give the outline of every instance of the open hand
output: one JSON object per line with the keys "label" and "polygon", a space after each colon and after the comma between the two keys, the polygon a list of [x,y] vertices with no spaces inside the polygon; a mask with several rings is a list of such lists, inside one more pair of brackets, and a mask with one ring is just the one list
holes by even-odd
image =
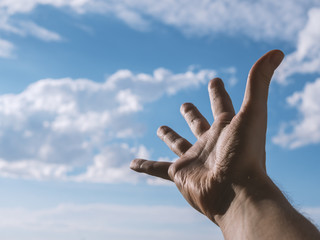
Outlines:
{"label": "open hand", "polygon": [[252,181],[266,176],[265,157],[265,143],[267,123],[267,101],[269,84],[274,71],[283,59],[283,53],[277,49],[267,53],[256,62],[250,71],[248,78],[243,102],[240,110],[236,115],[229,96],[224,87],[222,80],[218,78],[211,80],[208,87],[214,121],[211,126],[192,103],[184,103],[181,107],[181,112],[193,133],[197,138],[197,142],[193,145],[167,126],[163,126],[158,129],[157,134],[180,158],[175,162],[160,162],[141,159],[135,159],[130,166],[133,170],[173,181],[187,201],[196,209],[217,223],[217,218],[224,215],[235,196],[234,192],[235,186],[245,185],[247,181]]}

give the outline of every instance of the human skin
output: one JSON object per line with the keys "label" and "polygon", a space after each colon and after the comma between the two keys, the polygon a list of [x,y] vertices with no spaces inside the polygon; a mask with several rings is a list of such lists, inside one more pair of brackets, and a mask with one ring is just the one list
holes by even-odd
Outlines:
{"label": "human skin", "polygon": [[231,100],[224,87],[222,80],[218,78],[211,80],[208,87],[214,121],[211,126],[192,103],[184,103],[181,107],[181,112],[193,133],[197,138],[197,142],[193,145],[170,128],[166,126],[162,126],[158,129],[157,134],[179,158],[176,162],[162,162],[139,159],[133,160],[130,166],[133,170],[169,180],[174,182],[186,200],[197,210],[205,215],[220,227],[226,239],[305,239],[320,239],[320,233],[316,227],[292,207],[285,197],[268,176],[266,172],[266,154],[265,149],[267,122],[267,102],[269,85],[273,74],[285,55],[280,50],[274,50],[265,54],[254,64],[249,73],[243,102],[239,112],[236,115]]}

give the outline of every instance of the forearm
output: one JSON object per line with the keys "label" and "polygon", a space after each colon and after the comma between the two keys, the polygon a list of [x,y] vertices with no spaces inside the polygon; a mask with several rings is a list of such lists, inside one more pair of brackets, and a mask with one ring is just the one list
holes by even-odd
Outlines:
{"label": "forearm", "polygon": [[215,221],[219,224],[226,240],[231,239],[258,239],[262,240],[267,239],[309,240],[320,239],[320,234],[317,228],[293,208],[282,193],[269,178],[266,176],[259,179],[249,179],[244,186],[236,185],[232,186],[235,196],[228,210],[224,215],[215,217]]}

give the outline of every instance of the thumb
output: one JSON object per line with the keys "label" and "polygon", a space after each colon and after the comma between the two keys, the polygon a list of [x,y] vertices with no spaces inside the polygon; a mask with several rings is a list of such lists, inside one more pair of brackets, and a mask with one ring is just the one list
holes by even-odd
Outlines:
{"label": "thumb", "polygon": [[250,71],[248,76],[244,99],[241,107],[241,111],[247,113],[248,116],[253,115],[256,117],[260,116],[265,117],[266,121],[267,110],[268,90],[271,79],[275,70],[280,64],[284,57],[283,51],[278,50],[272,50],[260,58],[253,66]]}

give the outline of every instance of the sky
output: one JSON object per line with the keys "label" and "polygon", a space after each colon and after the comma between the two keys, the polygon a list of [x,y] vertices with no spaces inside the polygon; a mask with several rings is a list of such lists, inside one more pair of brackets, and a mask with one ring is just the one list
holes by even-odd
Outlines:
{"label": "sky", "polygon": [[173,184],[133,172],[129,168],[130,161],[137,157],[158,160],[173,161],[177,158],[156,136],[156,129],[162,125],[170,126],[193,143],[195,139],[179,112],[180,104],[192,101],[209,121],[213,121],[207,91],[207,82],[214,77],[222,78],[237,111],[241,105],[248,72],[253,63],[266,52],[273,49],[281,49],[287,56],[275,74],[270,87],[268,107],[267,158],[267,172],[297,209],[319,226],[320,222],[320,159],[320,26],[320,2],[316,0],[258,0],[197,0],[162,0],[0,0],[0,225],[1,239],[10,240],[60,240],[111,239],[116,240],[133,239],[223,239],[219,228],[188,206]]}

